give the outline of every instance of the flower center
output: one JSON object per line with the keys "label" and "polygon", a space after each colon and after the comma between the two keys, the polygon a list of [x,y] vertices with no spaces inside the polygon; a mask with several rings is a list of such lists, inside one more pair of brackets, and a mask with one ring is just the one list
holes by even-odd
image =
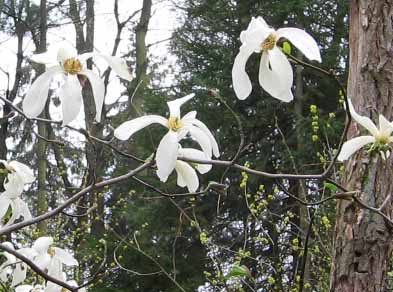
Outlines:
{"label": "flower center", "polygon": [[55,255],[55,250],[54,249],[50,247],[47,251],[48,254],[52,257],[56,256]]}
{"label": "flower center", "polygon": [[262,51],[266,51],[271,50],[275,47],[277,39],[277,38],[274,33],[272,33],[262,42],[261,47]]}
{"label": "flower center", "polygon": [[75,75],[76,74],[80,73],[82,70],[82,65],[79,60],[78,60],[74,58],[69,58],[71,59],[68,59],[64,62],[63,67],[65,72],[71,74]]}
{"label": "flower center", "polygon": [[168,128],[173,131],[176,132],[183,127],[183,124],[180,118],[176,117],[170,117],[168,121]]}
{"label": "flower center", "polygon": [[377,142],[382,145],[387,145],[389,142],[389,136],[387,135],[381,134],[377,136],[376,139]]}

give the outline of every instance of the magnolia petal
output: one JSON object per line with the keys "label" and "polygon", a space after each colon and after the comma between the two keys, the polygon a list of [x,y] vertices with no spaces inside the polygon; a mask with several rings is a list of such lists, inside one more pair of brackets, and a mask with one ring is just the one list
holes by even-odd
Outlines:
{"label": "magnolia petal", "polygon": [[253,17],[248,26],[247,31],[242,31],[240,35],[240,39],[243,45],[242,48],[245,44],[248,47],[252,48],[254,52],[261,52],[261,45],[266,38],[271,34],[274,33],[274,29],[268,26],[268,25],[262,17],[253,18]]}
{"label": "magnolia petal", "polygon": [[169,176],[172,172],[175,167],[178,153],[178,143],[177,132],[169,131],[162,139],[159,144],[156,154],[157,174],[162,182],[166,182]]}
{"label": "magnolia petal", "polygon": [[55,247],[54,246],[54,250],[56,258],[60,260],[59,261],[68,266],[76,266],[78,265],[78,261],[68,252],[63,249]]}
{"label": "magnolia petal", "polygon": [[95,118],[97,122],[101,122],[101,115],[104,103],[105,93],[105,88],[104,81],[92,71],[90,70],[84,70],[81,74],[86,76],[88,79],[91,85],[93,93],[96,109],[96,116]]}
{"label": "magnolia petal", "polygon": [[102,54],[98,54],[97,56],[103,58],[114,71],[118,76],[126,80],[130,81],[132,80],[132,76],[130,72],[130,70],[125,60],[119,57],[106,55]]}
{"label": "magnolia petal", "polygon": [[283,37],[287,39],[295,46],[310,60],[315,60],[321,63],[321,57],[319,48],[314,38],[304,30],[296,28],[282,28],[277,30],[277,37],[279,38]]}
{"label": "magnolia petal", "polygon": [[2,194],[0,197],[0,220],[5,216],[9,208],[10,204],[10,199],[2,197],[4,196]]}
{"label": "magnolia petal", "polygon": [[51,261],[51,259],[50,255],[46,252],[44,253],[40,253],[34,260],[34,262],[40,269],[45,270],[49,265]]}
{"label": "magnolia petal", "polygon": [[376,126],[372,121],[371,119],[365,116],[362,116],[357,113],[354,108],[352,103],[351,99],[348,99],[349,109],[351,115],[354,120],[359,124],[365,128],[374,136],[378,136],[379,132],[378,128]]}
{"label": "magnolia petal", "polygon": [[366,145],[370,143],[374,143],[375,141],[375,137],[371,136],[361,136],[352,139],[344,143],[340,153],[338,156],[338,160],[340,161],[344,161],[348,159],[351,155]]}
{"label": "magnolia petal", "polygon": [[233,88],[238,99],[243,100],[247,98],[251,94],[252,88],[252,84],[250,79],[246,71],[246,64],[248,59],[254,52],[254,46],[248,46],[242,45],[239,52],[235,58],[234,64],[232,70],[232,78]]}
{"label": "magnolia petal", "polygon": [[24,99],[22,105],[23,111],[28,118],[34,118],[41,114],[45,106],[46,101],[48,97],[48,93],[51,80],[54,76],[63,72],[62,67],[58,66],[54,66],[47,69],[47,71],[42,74],[33,82]]}
{"label": "magnolia petal", "polygon": [[77,59],[82,63],[84,63],[89,59],[95,56],[95,55],[97,55],[92,52],[87,52],[82,54],[81,54],[77,56]]}
{"label": "magnolia petal", "polygon": [[191,136],[201,147],[203,151],[208,158],[212,158],[212,145],[208,135],[203,131],[199,128],[195,126],[187,126],[184,128],[188,129]]}
{"label": "magnolia petal", "polygon": [[379,129],[380,133],[385,135],[390,136],[393,131],[393,126],[384,116],[380,114],[379,117]]}
{"label": "magnolia petal", "polygon": [[194,97],[196,95],[193,93],[190,94],[181,98],[176,99],[172,101],[167,102],[167,104],[169,108],[170,113],[170,117],[175,117],[180,118],[180,107],[185,103]]}
{"label": "magnolia petal", "polygon": [[82,103],[82,98],[83,100],[82,94],[81,87],[78,79],[76,75],[68,74],[66,81],[60,90],[59,95],[62,104],[63,120],[63,126],[67,125],[75,119],[78,115],[80,111]]}
{"label": "magnolia petal", "polygon": [[10,199],[14,199],[20,196],[23,191],[25,182],[24,181],[18,173],[10,173],[12,174],[8,174],[6,183],[4,185],[5,192],[2,194],[6,197]]}
{"label": "magnolia petal", "polygon": [[26,184],[27,183],[32,183],[35,179],[34,173],[32,169],[26,165],[17,161],[11,161],[8,165],[14,169],[15,169],[16,173],[17,173],[22,177]]}
{"label": "magnolia petal", "polygon": [[30,220],[32,217],[31,213],[28,207],[27,203],[22,200],[18,198],[17,200],[19,205],[20,216],[23,216],[24,220]]}
{"label": "magnolia petal", "polygon": [[51,237],[39,237],[34,243],[32,247],[35,250],[40,254],[45,254],[49,248],[53,243],[53,238]]}
{"label": "magnolia petal", "polygon": [[56,56],[56,54],[52,51],[48,51],[46,52],[38,54],[35,54],[30,58],[33,62],[46,65],[57,65],[58,63]]}
{"label": "magnolia petal", "polygon": [[[179,157],[192,159],[199,160],[209,160],[208,156],[207,158],[204,152],[196,149],[190,148],[182,148],[180,149],[179,150]],[[197,163],[195,167],[202,174],[206,173],[211,170],[212,166],[211,164],[199,164]]]}
{"label": "magnolia petal", "polygon": [[199,185],[199,180],[195,170],[187,163],[183,161],[177,161],[176,163],[176,167],[175,167],[177,174],[177,184],[178,186],[183,187],[187,186],[189,192],[194,192],[198,189]]}
{"label": "magnolia petal", "polygon": [[70,46],[62,46],[64,47],[60,47],[57,54],[57,61],[63,64],[66,60],[77,57],[77,52],[75,48]]}
{"label": "magnolia petal", "polygon": [[48,281],[47,284],[46,288],[45,288],[44,292],[62,292],[63,288],[60,286],[52,282]]}
{"label": "magnolia petal", "polygon": [[130,138],[133,134],[142,129],[154,123],[156,123],[160,124],[165,127],[168,127],[168,120],[163,117],[156,115],[146,115],[148,116],[143,116],[123,123],[118,127],[115,129],[114,134],[115,137],[121,140],[126,140]]}
{"label": "magnolia petal", "polygon": [[25,264],[17,264],[15,267],[13,274],[13,276],[11,286],[15,286],[22,282],[26,279],[27,269],[27,265]]}
{"label": "magnolia petal", "polygon": [[215,157],[219,157],[220,155],[219,148],[214,136],[213,135],[206,125],[201,121],[196,119],[192,119],[194,120],[190,120],[190,124],[191,123],[195,126],[196,126],[200,129],[208,136],[212,147],[213,153]]}
{"label": "magnolia petal", "polygon": [[292,68],[289,62],[284,54],[276,47],[271,50],[262,54],[259,72],[259,82],[262,87],[266,91],[272,96],[282,101],[287,102],[293,100],[293,96],[291,90],[290,91],[293,81],[293,73]]}
{"label": "magnolia petal", "polygon": [[15,288],[15,292],[30,292],[34,287],[30,285],[21,285]]}
{"label": "magnolia petal", "polygon": [[187,122],[192,120],[196,118],[197,112],[195,111],[191,111],[189,112],[182,117],[181,119],[183,122]]}

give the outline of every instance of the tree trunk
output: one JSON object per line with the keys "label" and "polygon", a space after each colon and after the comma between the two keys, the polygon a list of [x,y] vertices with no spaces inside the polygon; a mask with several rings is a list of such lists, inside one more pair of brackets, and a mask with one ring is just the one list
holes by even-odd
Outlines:
{"label": "tree trunk", "polygon": [[[378,118],[378,113],[383,114],[387,119],[392,120],[393,103],[392,94],[393,86],[393,63],[391,58],[393,51],[392,43],[393,31],[392,21],[393,15],[393,1],[371,0],[360,1],[352,0],[350,11],[350,69],[348,87],[348,96],[352,98],[355,108],[360,114],[370,116],[375,122]],[[388,225],[380,215],[360,207],[356,202],[343,200],[338,202],[335,235],[335,242],[331,280],[331,291],[340,292],[369,292],[386,291],[386,279],[392,248],[392,238],[391,231]],[[370,156],[363,150],[354,155],[345,166],[343,184],[349,191],[361,191],[359,198],[365,203],[373,207],[378,207],[392,192],[391,176],[392,172],[392,161],[383,161],[379,155]],[[358,136],[360,128],[358,124],[352,123],[348,137]],[[391,214],[392,208],[390,201],[384,209],[385,214]]]}

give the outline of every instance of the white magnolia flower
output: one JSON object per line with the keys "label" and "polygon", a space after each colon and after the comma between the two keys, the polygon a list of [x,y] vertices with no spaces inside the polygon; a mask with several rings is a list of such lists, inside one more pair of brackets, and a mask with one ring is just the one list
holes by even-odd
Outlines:
{"label": "white magnolia flower", "polygon": [[157,174],[161,181],[165,182],[175,167],[179,150],[178,142],[189,134],[201,147],[207,158],[211,158],[212,156],[219,157],[219,152],[218,145],[214,137],[205,124],[196,118],[196,111],[192,111],[182,117],[180,117],[180,106],[195,96],[191,94],[167,103],[170,111],[170,117],[167,119],[157,115],[149,115],[140,117],[123,123],[115,130],[114,134],[118,139],[125,140],[129,139],[134,133],[154,123],[160,124],[169,130],[167,134],[162,138],[157,149],[156,156],[157,169]]}
{"label": "white magnolia flower", "polygon": [[357,137],[345,142],[338,157],[338,161],[344,161],[348,159],[351,155],[366,145],[372,143],[374,144],[376,150],[380,150],[383,155],[382,157],[385,158],[385,152],[389,153],[388,145],[393,142],[392,131],[393,133],[393,126],[383,115],[379,114],[379,130],[377,127],[371,120],[370,118],[365,116],[361,116],[357,114],[354,108],[350,99],[348,99],[349,106],[349,110],[352,117],[356,122],[365,128],[369,131],[371,135]]}
{"label": "white magnolia flower", "polygon": [[[12,274],[12,281],[11,286],[15,286],[17,285],[26,279],[26,275],[28,267],[28,265],[18,259],[13,255],[7,252],[4,252],[4,255],[7,259],[7,261],[3,263],[0,267],[0,278],[3,282],[7,281],[8,275]],[[36,253],[29,248],[20,248],[17,252],[32,260]],[[2,243],[12,249],[14,249],[13,245],[9,242]]]}
{"label": "white magnolia flower", "polygon": [[[198,190],[199,184],[198,174],[197,176],[196,170],[202,174],[207,173],[213,167],[209,164],[192,164],[188,162],[177,160],[176,163],[175,168],[177,175],[177,185],[181,187],[187,187],[190,192],[194,192]],[[178,158],[186,158],[200,160],[205,160],[210,158],[205,156],[205,152],[191,148],[183,148],[179,147]]]}
{"label": "white magnolia flower", "polygon": [[24,220],[28,220],[32,218],[32,216],[27,205],[20,197],[23,191],[24,185],[23,180],[21,183],[21,179],[18,175],[12,174],[7,176],[7,180],[4,185],[5,191],[0,194],[0,220],[6,215],[9,208],[11,208],[11,216],[8,220],[5,226],[12,224],[22,216]]}
{"label": "white magnolia flower", "polygon": [[246,31],[242,31],[240,38],[242,45],[238,54],[235,59],[232,72],[233,87],[238,98],[242,100],[246,99],[250,94],[252,90],[252,84],[245,70],[247,61],[254,52],[262,53],[259,71],[259,83],[269,94],[276,98],[286,102],[292,101],[293,97],[291,90],[293,79],[293,73],[292,68],[284,53],[277,47],[277,41],[281,38],[286,38],[304,54],[309,59],[321,62],[320,52],[317,44],[313,38],[303,30],[295,28],[283,28],[276,30],[268,26],[262,17],[252,19]]}
{"label": "white magnolia flower", "polygon": [[56,247],[52,247],[53,239],[50,237],[40,237],[33,244],[32,248],[37,254],[34,259],[34,263],[43,270],[47,270],[49,275],[56,277],[61,277],[63,272],[63,264],[67,266],[77,266],[78,264],[77,260],[68,252],[66,250]]}
{"label": "white magnolia flower", "polygon": [[65,76],[65,83],[60,89],[59,96],[62,103],[63,119],[63,125],[66,125],[76,118],[80,110],[82,103],[82,88],[78,76],[82,75],[88,78],[91,85],[94,97],[96,108],[96,119],[99,123],[101,119],[101,113],[104,101],[105,88],[104,83],[94,72],[86,68],[85,64],[86,60],[92,57],[100,57],[105,60],[118,76],[130,81],[132,77],[128,70],[126,63],[121,58],[101,54],[87,53],[78,56],[74,49],[66,48],[60,48],[57,54],[57,61],[53,60],[51,52],[32,56],[33,61],[51,66],[47,68],[46,72],[38,77],[31,86],[23,101],[23,110],[26,115],[31,118],[35,118],[43,111],[48,95],[49,88],[51,80],[55,75],[62,74]]}
{"label": "white magnolia flower", "polygon": [[8,172],[7,176],[8,180],[11,177],[17,177],[20,183],[24,185],[25,184],[32,183],[35,179],[33,171],[31,168],[24,164],[16,161],[12,161],[8,162],[4,160],[0,160],[0,163],[4,165],[5,170]]}

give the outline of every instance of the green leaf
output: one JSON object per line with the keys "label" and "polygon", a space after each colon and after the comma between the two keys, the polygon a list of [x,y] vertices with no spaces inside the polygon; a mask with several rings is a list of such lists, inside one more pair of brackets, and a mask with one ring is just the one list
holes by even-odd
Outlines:
{"label": "green leaf", "polygon": [[284,43],[283,41],[283,46],[282,48],[285,53],[289,55],[291,54],[291,46],[289,42],[285,41]]}
{"label": "green leaf", "polygon": [[335,185],[331,183],[325,182],[324,185],[324,187],[332,191],[337,191],[338,189],[339,188]]}
{"label": "green leaf", "polygon": [[230,279],[228,278],[234,277],[236,278],[245,276],[246,277],[252,277],[251,274],[250,270],[245,266],[244,265],[240,266],[235,265],[231,268],[233,269],[225,276],[225,279]]}

